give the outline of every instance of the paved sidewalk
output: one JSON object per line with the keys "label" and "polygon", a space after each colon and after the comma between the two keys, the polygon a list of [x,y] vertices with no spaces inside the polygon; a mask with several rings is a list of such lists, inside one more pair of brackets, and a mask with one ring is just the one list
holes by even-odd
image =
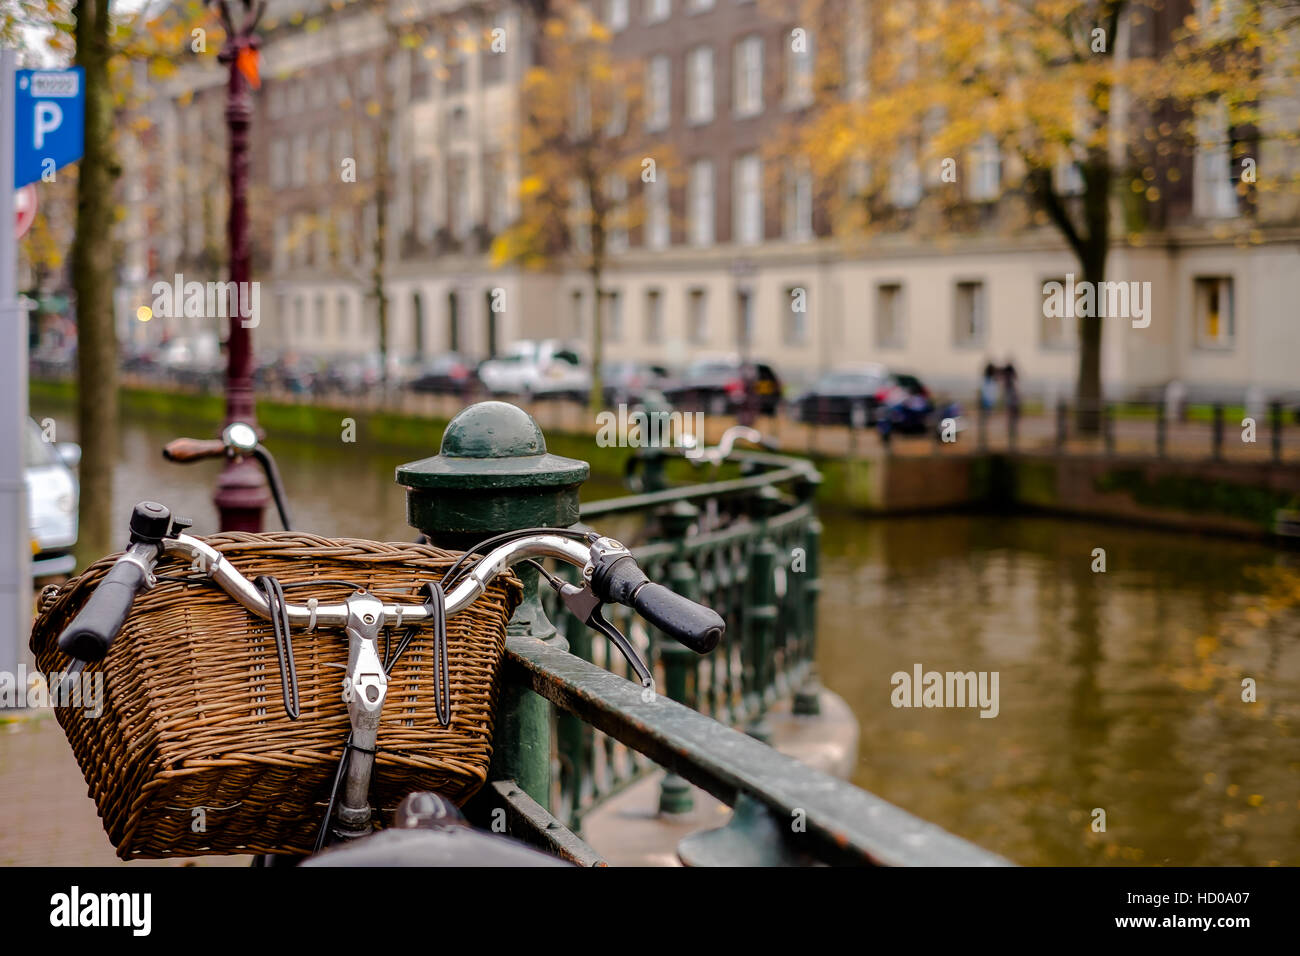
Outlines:
{"label": "paved sidewalk", "polygon": [[13,713],[0,712],[0,805],[4,822],[0,827],[0,866],[77,866],[204,865],[247,866],[251,858],[244,856],[125,862],[118,858],[103,829],[80,770],[65,737],[51,710],[15,718]]}

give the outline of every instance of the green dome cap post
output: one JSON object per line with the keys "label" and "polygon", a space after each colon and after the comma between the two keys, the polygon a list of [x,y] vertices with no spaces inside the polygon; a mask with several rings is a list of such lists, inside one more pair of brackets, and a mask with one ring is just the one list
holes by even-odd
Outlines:
{"label": "green dome cap post", "polygon": [[[587,462],[548,454],[542,429],[528,413],[506,402],[486,401],[466,407],[446,425],[438,455],[398,466],[395,480],[407,490],[407,520],[436,546],[464,550],[493,535],[529,527],[569,527],[579,520],[578,489],[591,470]],[[540,805],[549,807],[551,711],[549,703],[532,691],[506,685],[499,708],[491,778],[512,779]],[[523,563],[514,568],[524,585],[524,597],[508,625],[509,635],[535,637],[567,650],[567,644],[545,613],[538,591],[538,572]]]}
{"label": "green dome cap post", "polygon": [[407,521],[440,546],[462,548],[493,534],[533,526],[566,527],[579,521],[578,488],[589,475],[588,463],[547,453],[543,432],[533,418],[520,408],[504,402],[488,401],[466,407],[446,426],[439,454],[397,467],[396,481],[407,488]]}

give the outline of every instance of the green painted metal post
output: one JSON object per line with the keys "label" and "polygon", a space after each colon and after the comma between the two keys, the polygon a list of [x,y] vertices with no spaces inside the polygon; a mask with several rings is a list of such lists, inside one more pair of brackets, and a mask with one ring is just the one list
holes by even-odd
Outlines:
{"label": "green painted metal post", "polygon": [[[669,567],[670,587],[676,592],[694,600],[698,598],[697,573],[685,554],[685,542],[688,531],[699,517],[698,508],[685,501],[674,503],[659,518],[666,539],[676,544],[676,553]],[[688,706],[696,707],[695,690],[698,655],[673,640],[655,636],[659,659],[663,665],[666,697]],[[693,796],[690,785],[676,774],[668,773],[662,782],[659,803],[660,813],[684,813],[693,809]]]}
{"label": "green painted metal post", "polygon": [[[801,650],[806,659],[807,667],[806,676],[792,702],[792,709],[795,714],[812,716],[820,713],[821,686],[816,666],[817,605],[822,586],[820,575],[820,550],[823,527],[814,511],[805,527],[804,542],[803,569],[800,573],[801,581],[802,617],[804,646]],[[795,491],[801,503],[812,504],[822,480],[821,474],[813,472],[795,483]]]}
{"label": "green painted metal post", "polygon": [[[531,416],[514,405],[490,400],[464,408],[447,426],[438,455],[399,466],[396,478],[407,490],[407,520],[437,546],[463,550],[492,535],[528,527],[567,527],[579,521],[578,488],[589,475],[588,463],[548,454],[543,433]],[[542,807],[551,807],[551,733],[553,710],[550,704],[532,691],[506,686],[497,712],[491,779],[513,779]],[[537,571],[525,564],[515,568],[524,585],[524,598],[508,625],[510,635],[530,636],[562,648],[568,646],[546,614],[539,597]]]}
{"label": "green painted metal post", "polygon": [[778,613],[775,576],[778,549],[767,530],[767,519],[783,507],[780,493],[770,486],[765,486],[751,499],[752,514],[758,524],[759,542],[751,552],[749,572],[749,600],[746,613],[752,627],[749,650],[752,657],[748,734],[764,742],[771,742],[771,731],[766,716],[768,691],[774,669],[773,660]]}

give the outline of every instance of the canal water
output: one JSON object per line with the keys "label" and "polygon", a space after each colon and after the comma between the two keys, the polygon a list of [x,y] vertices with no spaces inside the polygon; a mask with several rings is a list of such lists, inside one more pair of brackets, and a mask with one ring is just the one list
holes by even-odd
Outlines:
{"label": "canal water", "polygon": [[[1255,544],[1050,518],[958,515],[872,520],[827,515],[818,661],[827,686],[845,698],[862,724],[856,784],[1021,864],[1103,865],[1300,864],[1300,556]],[[329,535],[409,539],[402,491],[392,480],[395,466],[418,455],[368,451],[359,444],[324,445],[278,440],[275,445],[298,527]],[[133,502],[150,497],[194,518],[199,534],[216,528],[210,496],[219,464],[174,465],[163,462],[159,449],[178,430],[158,423],[126,423],[115,481],[115,513],[125,519]],[[997,716],[981,717],[979,707],[899,707],[892,676],[923,671],[997,673]],[[69,413],[55,408],[60,438],[76,439]],[[617,484],[589,485],[588,498],[619,494]],[[1243,680],[1254,681],[1254,702],[1243,700]],[[428,453],[435,451],[441,434],[430,428]]]}

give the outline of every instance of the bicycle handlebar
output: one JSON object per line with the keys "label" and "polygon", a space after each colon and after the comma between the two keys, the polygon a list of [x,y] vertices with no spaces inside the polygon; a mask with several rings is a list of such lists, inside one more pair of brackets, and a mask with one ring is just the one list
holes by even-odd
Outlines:
{"label": "bicycle handlebar", "polygon": [[154,560],[158,552],[156,545],[136,544],[123,554],[96,588],[78,614],[59,636],[57,643],[60,650],[72,657],[88,662],[95,662],[104,658],[129,614],[135,597],[146,588]]}
{"label": "bicycle handlebar", "polygon": [[[498,574],[525,560],[550,557],[581,568],[592,581],[592,590],[600,599],[628,605],[657,628],[698,653],[706,653],[718,644],[726,625],[715,611],[651,582],[621,544],[590,533],[586,543],[560,534],[543,532],[528,535],[494,548],[467,569],[445,598],[445,613],[448,618],[474,603]],[[207,574],[241,606],[267,620],[273,612],[264,594],[215,548],[190,534],[167,534],[170,515],[164,507],[146,502],[136,506],[137,515],[148,506],[167,517],[146,534],[133,531],[131,547],[120,557],[58,640],[59,650],[90,663],[104,658],[126,619],[136,595],[153,583],[152,571],[161,552],[179,552]],[[292,628],[344,627],[349,617],[346,603],[307,605],[286,604],[288,621]],[[424,603],[400,604],[395,602],[382,604],[383,625],[415,624],[426,620],[434,613]]]}
{"label": "bicycle handlebar", "polygon": [[180,463],[188,463],[201,460],[226,456],[226,443],[220,439],[209,439],[177,438],[167,444],[163,450],[164,457],[169,461]]}

